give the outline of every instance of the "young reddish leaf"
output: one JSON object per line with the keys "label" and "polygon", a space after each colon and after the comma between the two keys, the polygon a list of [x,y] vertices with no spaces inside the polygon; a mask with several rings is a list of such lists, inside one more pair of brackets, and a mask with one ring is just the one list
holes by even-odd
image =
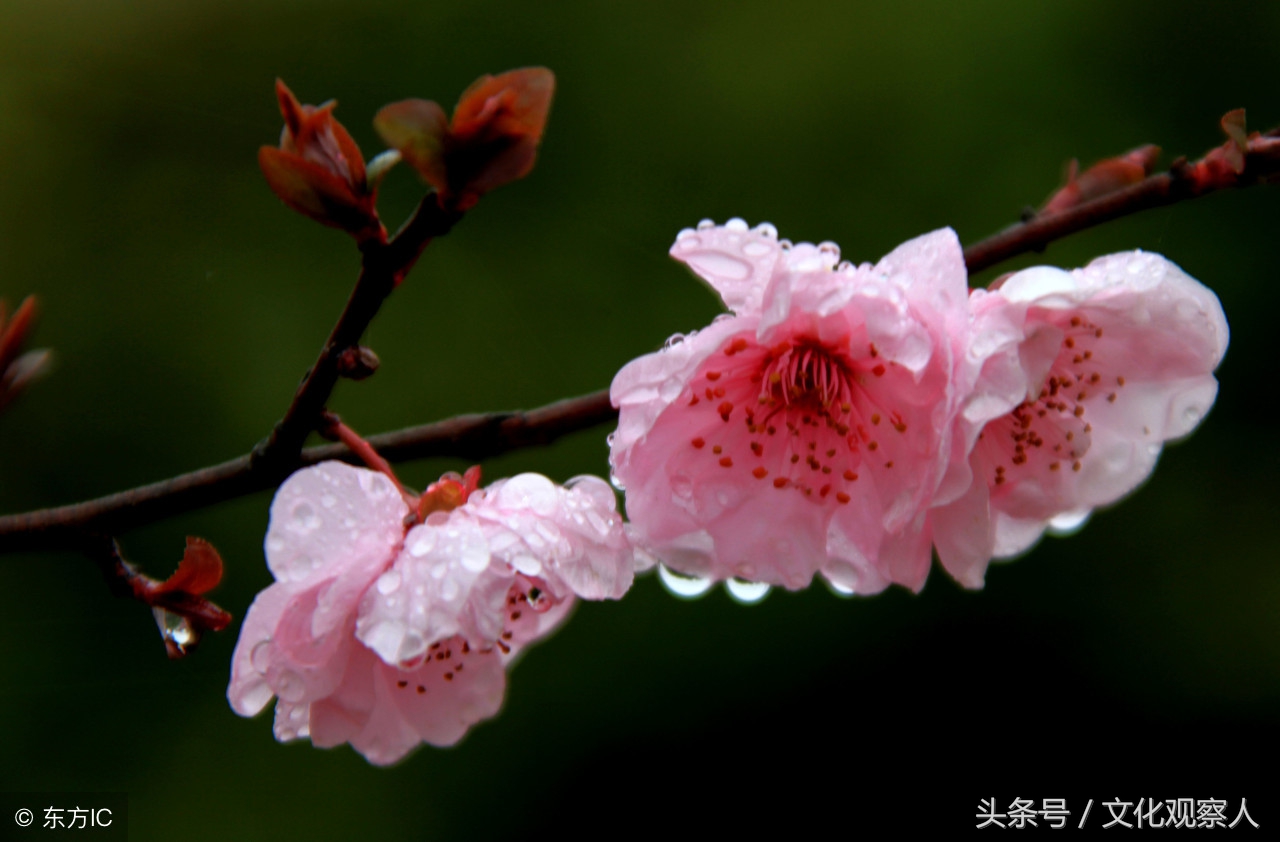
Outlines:
{"label": "young reddish leaf", "polygon": [[277,79],[276,91],[285,124],[278,147],[262,147],[259,152],[260,166],[273,192],[292,209],[324,224],[346,230],[361,241],[386,237],[374,207],[376,189],[368,185],[363,157],[351,136],[332,113],[336,103],[331,101],[321,106],[302,105],[282,81]]}
{"label": "young reddish leaf", "polygon": [[554,91],[554,75],[547,68],[525,68],[494,76],[483,76],[467,88],[455,109],[451,122],[446,122],[443,110],[436,103],[423,100],[407,100],[384,107],[375,120],[375,126],[386,142],[398,151],[438,193],[441,205],[466,210],[485,192],[526,175],[532,169]]}
{"label": "young reddish leaf", "polygon": [[28,385],[47,370],[52,354],[46,348],[23,353],[23,346],[34,323],[38,308],[36,296],[28,296],[10,319],[7,314],[7,304],[0,299],[0,410],[4,409]]}
{"label": "young reddish leaf", "polygon": [[1069,165],[1066,185],[1054,194],[1043,207],[1041,214],[1051,214],[1066,210],[1088,201],[1104,196],[1140,181],[1150,174],[1161,151],[1158,146],[1144,145],[1119,156],[1103,160],[1077,176],[1078,164],[1073,160]]}
{"label": "young reddish leaf", "polygon": [[368,231],[378,221],[360,199],[354,196],[348,186],[322,167],[283,150],[264,146],[259,149],[259,164],[268,184],[276,195],[292,209],[326,225],[355,233]]}
{"label": "young reddish leaf", "polygon": [[550,70],[536,67],[516,70],[494,77],[482,76],[465,91],[455,111],[451,127],[452,141],[449,157],[450,179],[457,189],[463,205],[473,204],[483,193],[525,176],[533,167],[554,92],[554,76]]}
{"label": "young reddish leaf", "polygon": [[1245,135],[1245,109],[1236,109],[1225,114],[1219,123],[1228,138],[1224,144],[1211,150],[1188,170],[1189,176],[1197,192],[1236,184],[1240,175],[1245,172],[1246,156],[1255,141],[1261,138],[1256,132],[1252,138]]}
{"label": "young reddish leaf", "polygon": [[230,624],[232,615],[202,596],[221,581],[223,566],[217,551],[204,539],[188,536],[184,555],[175,573],[164,582],[160,582],[142,573],[124,558],[117,543],[112,540],[108,549],[110,564],[109,581],[125,586],[128,593],[151,608],[170,659],[183,658],[192,651],[206,631],[220,631]]}
{"label": "young reddish leaf", "polygon": [[175,573],[157,587],[153,593],[157,594],[181,591],[194,595],[200,595],[208,592],[220,583],[223,573],[223,563],[216,549],[207,541],[199,537],[187,536],[184,555]]}
{"label": "young reddish leaf", "polygon": [[444,152],[449,132],[448,121],[442,108],[435,102],[418,99],[411,99],[387,105],[379,111],[374,120],[375,129],[389,146],[399,151],[405,160],[439,193],[446,193],[448,189]]}
{"label": "young reddish leaf", "polygon": [[1244,172],[1245,166],[1245,154],[1249,145],[1245,130],[1245,110],[1241,108],[1230,111],[1223,116],[1220,122],[1221,127],[1228,137],[1228,141],[1223,147],[1224,158],[1233,171],[1238,175]]}
{"label": "young reddish leaf", "polygon": [[38,306],[36,297],[32,295],[25,299],[14,314],[11,319],[6,319],[7,303],[0,301],[0,375],[4,372],[17,356],[34,322]]}

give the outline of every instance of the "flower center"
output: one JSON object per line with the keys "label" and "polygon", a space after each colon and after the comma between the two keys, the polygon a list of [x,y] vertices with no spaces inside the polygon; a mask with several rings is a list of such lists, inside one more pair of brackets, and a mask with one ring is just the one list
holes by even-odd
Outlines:
{"label": "flower center", "polygon": [[848,504],[860,470],[873,458],[875,469],[894,467],[893,443],[884,441],[886,432],[904,433],[908,427],[899,413],[882,407],[875,384],[894,367],[881,361],[873,344],[869,344],[867,356],[857,360],[842,347],[827,345],[813,338],[799,337],[767,347],[755,343],[753,334],[744,333],[728,341],[695,375],[685,407],[701,420],[692,426],[701,433],[690,440],[694,450],[709,451],[720,468],[743,472],[755,480],[770,482],[776,490],[791,489],[817,500]]}
{"label": "flower center", "polygon": [[1080,472],[1091,442],[1092,425],[1088,413],[1102,402],[1115,405],[1125,384],[1125,377],[1106,366],[1107,347],[1103,329],[1081,314],[1074,314],[1057,325],[1065,334],[1058,353],[1037,396],[1022,403],[1009,414],[990,423],[979,437],[987,446],[992,473],[987,479],[996,486],[1001,486],[1027,472]]}

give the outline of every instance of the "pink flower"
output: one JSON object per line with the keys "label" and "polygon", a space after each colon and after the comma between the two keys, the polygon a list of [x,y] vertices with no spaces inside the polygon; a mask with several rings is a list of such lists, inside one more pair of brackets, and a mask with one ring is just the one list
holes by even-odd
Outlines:
{"label": "pink flower", "polygon": [[275,734],[282,741],[305,737],[321,748],[348,742],[374,764],[392,764],[422,742],[443,746],[457,742],[472,724],[496,714],[504,696],[505,668],[525,646],[550,632],[566,617],[576,595],[587,599],[618,598],[631,586],[634,559],[610,487],[597,477],[581,477],[560,488],[541,475],[523,474],[457,499],[457,509],[432,511],[420,525],[404,530],[410,506],[386,475],[330,461],[296,473],[281,486],[272,505],[265,555],[276,582],[258,595],[244,622],[234,658],[228,697],[236,712],[251,717],[276,696]]}
{"label": "pink flower", "polygon": [[970,439],[977,439],[970,458],[974,482],[963,496],[930,514],[941,563],[964,585],[980,588],[989,558],[1015,555],[1033,544],[1049,525],[1081,522],[1094,507],[1113,503],[1138,485],[1151,473],[1164,442],[1189,434],[1212,406],[1218,386],[1212,374],[1227,348],[1228,328],[1216,295],[1159,255],[1136,251],[1102,257],[1073,272],[1042,266],[1015,273],[996,289],[973,291],[970,357],[982,370],[962,415]]}
{"label": "pink flower", "polygon": [[873,266],[842,263],[834,243],[790,245],[767,223],[751,230],[738,218],[719,228],[708,221],[681,233],[670,252],[714,288],[734,314],[719,317],[703,331],[671,339],[661,351],[634,360],[616,375],[610,395],[621,416],[610,446],[614,476],[626,487],[626,509],[639,544],[677,571],[717,579],[732,577],[802,589],[818,571],[838,587],[870,594],[894,582],[918,589],[927,575],[932,555],[925,517],[930,506],[956,497],[968,482],[963,449],[953,457],[956,419],[968,375],[960,370],[967,341],[967,283],[962,254],[954,232],[946,228],[907,242]]}

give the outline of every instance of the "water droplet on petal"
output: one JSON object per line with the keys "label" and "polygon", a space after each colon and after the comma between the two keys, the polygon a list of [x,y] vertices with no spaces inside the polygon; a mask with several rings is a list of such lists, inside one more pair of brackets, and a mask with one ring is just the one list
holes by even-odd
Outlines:
{"label": "water droplet on petal", "polygon": [[688,501],[693,497],[693,483],[691,479],[684,475],[678,475],[671,478],[671,486],[675,499]]}
{"label": "water droplet on petal", "polygon": [[1049,520],[1047,529],[1052,534],[1065,537],[1073,534],[1081,530],[1089,519],[1092,511],[1090,508],[1062,513]]}
{"label": "water droplet on petal", "polygon": [[745,280],[751,276],[752,268],[750,264],[738,258],[717,252],[709,251],[692,255],[688,258],[687,262],[693,269],[701,274],[720,277],[732,280]]}
{"label": "water droplet on petal", "polygon": [[612,472],[610,474],[610,482],[614,488],[621,492],[625,492],[625,486],[621,480]]}
{"label": "water droplet on petal", "polygon": [[697,223],[697,230],[707,230],[716,227],[715,221],[709,218],[704,218]]}
{"label": "water droplet on petal", "polygon": [[295,703],[300,701],[306,696],[306,687],[305,682],[300,675],[291,671],[283,671],[279,677],[277,684],[274,688],[278,696],[284,701]]}
{"label": "water droplet on petal", "polygon": [[530,577],[540,575],[542,571],[542,563],[535,557],[526,553],[521,553],[512,558],[510,563],[518,572]]}
{"label": "water droplet on petal", "polygon": [[436,529],[426,528],[424,529],[416,530],[418,536],[409,549],[410,554],[415,557],[422,557],[432,550],[436,542]]}
{"label": "water droplet on petal", "polygon": [[379,593],[383,595],[388,595],[399,589],[401,582],[401,574],[396,570],[392,569],[381,575],[376,582],[376,586]]}
{"label": "water droplet on petal", "polygon": [[765,598],[771,589],[767,583],[754,583],[734,578],[725,581],[725,589],[734,600],[745,605],[756,604]]}
{"label": "water droplet on petal", "polygon": [[292,509],[293,527],[297,532],[309,533],[320,527],[322,523],[313,506],[308,501],[301,501]]}
{"label": "water droplet on petal", "polygon": [[680,333],[674,333],[664,342],[664,347],[669,348],[680,344],[685,340],[685,336]]}
{"label": "water droplet on petal", "polygon": [[250,660],[253,667],[259,674],[266,675],[270,665],[271,640],[265,640],[257,643],[251,651]]}
{"label": "water droplet on petal", "polygon": [[702,596],[713,586],[713,580],[707,578],[693,577],[672,571],[663,564],[658,567],[660,580],[669,592],[678,597],[688,599],[694,599]]}
{"label": "water droplet on petal", "polygon": [[466,540],[462,542],[458,557],[464,568],[476,572],[482,571],[488,567],[491,558],[489,548],[482,534],[478,532],[468,535]]}
{"label": "water droplet on petal", "polygon": [[733,231],[743,232],[748,230],[748,226],[744,219],[736,217],[732,217],[726,222],[724,227],[728,230]]}
{"label": "water droplet on petal", "polygon": [[853,596],[855,592],[852,588],[835,582],[824,577],[823,580],[834,594],[843,598],[848,598]]}
{"label": "water droplet on petal", "polygon": [[769,239],[776,240],[778,232],[775,226],[767,222],[761,222],[754,230],[756,233]]}
{"label": "water droplet on petal", "polygon": [[322,506],[326,508],[331,508],[335,506],[337,502],[337,498],[331,494],[326,494],[322,496],[321,501]]}

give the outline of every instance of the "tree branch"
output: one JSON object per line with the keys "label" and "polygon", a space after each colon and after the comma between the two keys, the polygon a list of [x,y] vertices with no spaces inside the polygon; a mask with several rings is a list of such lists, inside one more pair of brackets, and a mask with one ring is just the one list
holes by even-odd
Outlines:
{"label": "tree branch", "polygon": [[1118,218],[1226,189],[1249,186],[1273,180],[1280,174],[1280,129],[1273,129],[1265,135],[1250,138],[1246,147],[1238,149],[1241,157],[1238,169],[1233,169],[1213,152],[1194,165],[1188,165],[1185,158],[1176,159],[1168,172],[1155,174],[1129,186],[1057,213],[1040,215],[972,245],[964,251],[967,270],[972,274],[1029,251],[1041,251],[1049,243],[1074,233]]}
{"label": "tree branch", "polygon": [[361,272],[345,307],[315,363],[307,372],[283,418],[276,425],[269,437],[259,444],[250,455],[250,461],[271,476],[289,473],[287,466],[294,465],[308,435],[314,430],[340,376],[339,361],[345,351],[356,346],[385,299],[403,279],[432,239],[447,233],[462,217],[462,211],[441,209],[433,192],[424,197],[414,214],[390,242],[371,241],[364,247]]}
{"label": "tree branch", "polygon": [[[273,487],[298,468],[329,459],[359,462],[346,446],[331,445],[302,449],[302,443],[317,423],[339,375],[338,356],[357,342],[383,301],[416,260],[431,238],[447,232],[462,214],[439,209],[430,195],[393,241],[367,249],[359,282],[324,348],[271,437],[247,456],[159,482],[73,505],[0,517],[0,553],[30,550],[78,548],[86,535],[113,534],[164,518]],[[1249,139],[1237,165],[1220,164],[1213,153],[1194,165],[1176,160],[1169,172],[1153,175],[1118,191],[1015,226],[965,249],[966,268],[973,273],[1087,228],[1134,213],[1225,189],[1274,180],[1280,171],[1280,135],[1276,131]],[[374,448],[389,460],[400,461],[435,456],[458,457],[477,461],[519,448],[549,443],[565,435],[617,419],[605,390],[527,411],[464,415],[369,438]]]}
{"label": "tree branch", "polygon": [[[336,444],[307,448],[287,464],[254,462],[251,454],[173,478],[92,500],[66,506],[0,517],[0,553],[52,549],[83,549],[85,535],[114,534],[172,516],[274,487],[294,469],[333,459],[362,464],[346,446]],[[465,415],[372,437],[367,440],[382,456],[395,461],[441,456],[479,460],[524,447],[547,444],[567,434],[617,419],[606,390],[577,398],[560,401],[532,411]]]}

